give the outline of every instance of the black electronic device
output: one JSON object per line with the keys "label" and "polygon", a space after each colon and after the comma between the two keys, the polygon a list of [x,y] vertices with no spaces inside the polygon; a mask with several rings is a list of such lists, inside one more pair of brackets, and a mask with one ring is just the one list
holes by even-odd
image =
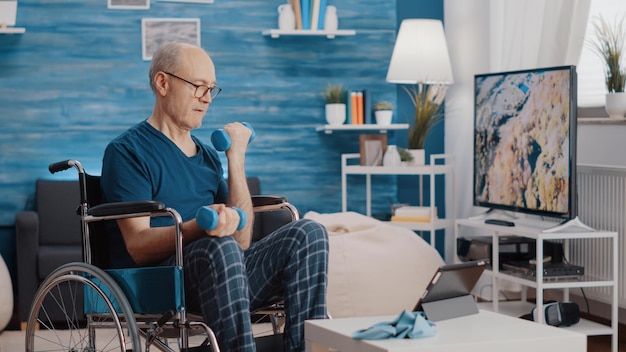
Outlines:
{"label": "black electronic device", "polygon": [[[584,267],[566,263],[552,263],[548,262],[543,264],[543,277],[546,279],[578,279],[584,275]],[[503,263],[503,268],[531,277],[536,277],[536,264],[532,264],[528,261],[511,261]]]}
{"label": "black electronic device", "polygon": [[569,220],[577,217],[576,180],[577,79],[576,66],[559,66],[515,71],[478,74],[474,76],[474,155],[473,204],[477,206]]}
{"label": "black electronic device", "polygon": [[481,276],[488,263],[487,259],[456,264],[444,265],[439,268],[433,276],[427,288],[417,302],[413,311],[424,311],[428,319],[434,321],[438,321],[456,317],[478,313],[478,310],[471,292],[477,282]]}
{"label": "black electronic device", "polygon": [[[503,270],[503,263],[514,261],[525,261],[536,260],[536,240],[531,238],[519,236],[499,236],[499,267]],[[463,261],[486,259],[492,261],[492,244],[493,238],[490,236],[479,236],[469,238],[459,237],[457,240],[457,256]],[[561,243],[550,241],[543,241],[543,253],[545,257],[549,257],[551,263],[559,263],[563,261],[563,247]]]}
{"label": "black electronic device", "polygon": [[487,219],[483,222],[485,222],[485,224],[492,224],[502,226],[506,226],[511,227],[515,226],[515,223],[511,221],[499,219]]}
{"label": "black electronic device", "polygon": [[[578,304],[574,302],[549,302],[543,306],[544,318],[544,322],[549,325],[556,326],[570,326],[576,324],[580,321],[580,313]],[[529,314],[524,314],[521,318],[533,321],[538,321],[538,312],[535,306]]]}

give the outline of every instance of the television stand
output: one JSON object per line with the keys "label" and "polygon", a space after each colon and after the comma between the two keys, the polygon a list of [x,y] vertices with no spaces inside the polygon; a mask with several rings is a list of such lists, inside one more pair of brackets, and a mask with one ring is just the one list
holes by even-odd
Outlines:
{"label": "television stand", "polygon": [[499,218],[503,218],[507,220],[514,220],[518,218],[511,212],[492,208],[490,208],[485,212],[472,216],[469,217],[468,220],[486,220],[488,216],[490,216],[494,215]]}
{"label": "television stand", "polygon": [[585,224],[576,216],[575,218],[565,221],[558,225],[542,230],[542,233],[557,233],[567,229],[573,228],[577,228],[588,231],[592,232],[596,231],[596,230]]}

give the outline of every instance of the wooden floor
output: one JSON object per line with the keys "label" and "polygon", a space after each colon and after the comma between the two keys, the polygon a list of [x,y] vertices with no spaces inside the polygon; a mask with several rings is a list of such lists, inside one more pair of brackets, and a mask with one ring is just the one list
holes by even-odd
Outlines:
{"label": "wooden floor", "polygon": [[[611,352],[611,340],[610,336],[592,336],[588,338],[587,352]],[[626,352],[626,342],[620,339],[618,346],[618,352]]]}

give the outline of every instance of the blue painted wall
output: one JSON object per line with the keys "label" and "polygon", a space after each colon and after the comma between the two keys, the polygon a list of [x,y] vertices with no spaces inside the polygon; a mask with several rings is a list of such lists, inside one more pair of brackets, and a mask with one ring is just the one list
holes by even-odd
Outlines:
{"label": "blue painted wall", "polygon": [[[314,127],[325,123],[322,92],[328,83],[341,83],[347,88],[370,90],[374,100],[389,100],[398,102],[397,118],[405,113],[409,104],[399,87],[384,81],[400,17],[416,17],[442,7],[443,0],[354,0],[328,1],[338,8],[340,29],[356,29],[357,35],[328,40],[324,37],[284,37],[273,39],[260,35],[263,30],[277,27],[277,8],[284,0],[215,0],[214,5],[152,1],[150,10],[108,10],[105,0],[18,0],[17,27],[26,27],[24,35],[0,35],[0,252],[14,276],[14,217],[16,212],[30,207],[36,178],[51,178],[46,168],[49,163],[69,158],[79,159],[89,172],[99,174],[102,151],[108,142],[128,127],[149,116],[153,102],[147,79],[148,62],[141,59],[141,18],[201,18],[201,43],[214,57],[219,84],[224,90],[208,111],[204,126],[195,133],[206,141],[212,130],[230,121],[249,121],[257,131],[257,137],[249,149],[248,174],[261,177],[264,193],[284,194],[303,211],[336,212],[341,210],[340,154],[358,152],[358,133],[335,133],[331,135],[316,132]],[[373,181],[373,212],[388,212],[389,204],[398,200],[395,176],[381,176]],[[364,212],[364,179],[350,176],[350,210]],[[390,143],[406,145],[405,132],[390,133]],[[75,179],[72,170],[54,177]]]}
{"label": "blue painted wall", "polygon": [[[316,132],[314,126],[324,124],[324,104],[321,93],[328,83],[343,83],[347,88],[369,89],[375,99],[396,100],[396,87],[385,83],[384,79],[395,36],[395,1],[349,0],[332,3],[338,7],[341,29],[356,29],[357,35],[328,40],[324,37],[282,37],[274,40],[260,34],[262,30],[277,27],[277,6],[285,1],[249,0],[216,0],[214,5],[152,1],[150,10],[108,10],[105,1],[59,0],[19,0],[17,26],[27,28],[24,35],[0,35],[0,224],[13,224],[15,212],[25,208],[37,177],[50,177],[45,167],[51,162],[68,158],[78,158],[90,172],[99,173],[101,155],[108,141],[128,127],[149,116],[154,102],[146,80],[149,62],[141,60],[141,19],[145,17],[199,17],[201,21],[201,43],[214,57],[218,80],[223,92],[210,108],[203,127],[195,133],[206,140],[211,130],[231,121],[248,121],[256,128],[257,137],[249,149],[248,174],[260,176],[265,193],[283,193],[304,211],[340,212],[340,154],[358,151],[358,134],[326,135]],[[378,190],[379,194],[395,197],[395,187],[386,185]],[[359,195],[355,195],[354,210],[362,209]],[[59,177],[75,177],[69,172]]]}
{"label": "blue painted wall", "polygon": [[[17,211],[30,208],[36,178],[53,178],[46,169],[49,163],[70,158],[79,159],[90,173],[99,174],[103,150],[109,141],[130,126],[148,117],[152,110],[153,100],[147,77],[149,62],[141,60],[141,18],[201,18],[201,45],[212,54],[216,66],[218,82],[224,91],[210,107],[203,127],[195,133],[207,142],[211,131],[231,121],[249,121],[258,134],[248,153],[248,174],[261,177],[264,194],[285,194],[301,211],[336,212],[341,211],[340,154],[358,152],[358,133],[338,133],[327,135],[315,131],[315,127],[325,123],[322,93],[328,83],[340,83],[350,89],[368,89],[376,100],[396,100],[396,86],[385,83],[385,76],[396,33],[396,1],[360,0],[328,1],[338,8],[339,28],[357,30],[356,36],[340,37],[330,40],[323,37],[284,37],[272,39],[261,34],[264,29],[277,28],[277,8],[284,0],[215,0],[214,5],[152,1],[150,10],[107,10],[107,1],[61,0],[19,0],[16,26],[27,28],[24,35],[0,35],[0,251],[16,283],[14,218]],[[374,212],[386,211],[396,196],[396,180],[388,177],[376,182]],[[364,212],[364,178],[354,178],[350,209]],[[53,177],[76,179],[73,170]]]}

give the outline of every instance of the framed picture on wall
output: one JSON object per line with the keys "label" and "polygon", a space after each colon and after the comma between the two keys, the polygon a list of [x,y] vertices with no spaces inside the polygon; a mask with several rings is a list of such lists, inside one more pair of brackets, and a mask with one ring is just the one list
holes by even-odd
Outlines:
{"label": "framed picture on wall", "polygon": [[150,0],[108,0],[108,8],[111,9],[150,9]]}
{"label": "framed picture on wall", "polygon": [[363,134],[359,135],[360,155],[360,165],[365,166],[382,166],[383,157],[387,147],[387,135],[385,134],[378,135],[374,134]]}
{"label": "framed picture on wall", "polygon": [[171,42],[182,42],[200,46],[200,18],[142,18],[142,54],[143,60],[151,60],[154,53],[161,45]]}
{"label": "framed picture on wall", "polygon": [[160,2],[179,2],[190,3],[194,3],[207,4],[214,3],[214,0],[157,0]]}

